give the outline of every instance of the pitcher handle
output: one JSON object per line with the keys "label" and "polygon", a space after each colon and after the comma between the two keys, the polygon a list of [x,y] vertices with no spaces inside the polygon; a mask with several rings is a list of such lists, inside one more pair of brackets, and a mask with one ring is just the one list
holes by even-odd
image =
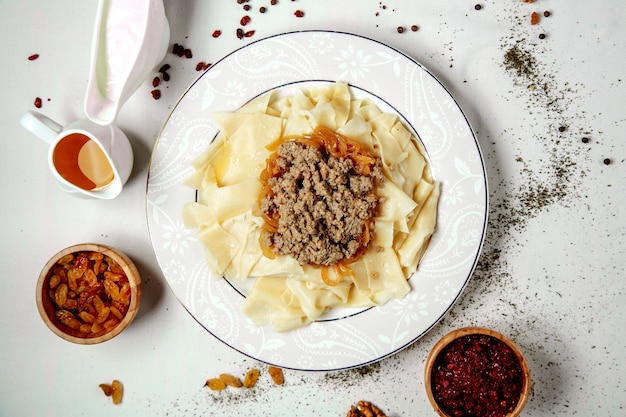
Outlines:
{"label": "pitcher handle", "polygon": [[47,143],[51,143],[63,129],[61,125],[49,118],[38,112],[30,110],[23,115],[20,121],[23,127],[43,140]]}

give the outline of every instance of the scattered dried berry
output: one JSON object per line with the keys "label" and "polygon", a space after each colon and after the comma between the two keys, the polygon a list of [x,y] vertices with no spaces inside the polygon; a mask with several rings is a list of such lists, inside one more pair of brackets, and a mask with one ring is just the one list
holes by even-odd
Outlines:
{"label": "scattered dried berry", "polygon": [[160,99],[161,95],[161,93],[159,89],[155,89],[151,91],[151,96],[152,94],[153,99],[157,100]]}
{"label": "scattered dried berry", "polygon": [[418,31],[419,27],[416,25],[412,25],[411,28],[412,31],[414,32]]}
{"label": "scattered dried berry", "polygon": [[163,73],[170,69],[172,67],[168,64],[165,64],[159,68],[158,72]]}
{"label": "scattered dried berry", "polygon": [[296,10],[294,13],[294,14],[297,18],[301,18],[304,17],[304,12],[301,10]]}
{"label": "scattered dried berry", "polygon": [[282,369],[274,366],[269,366],[268,368],[268,372],[276,385],[282,385],[284,382],[284,378]]}
{"label": "scattered dried berry", "polygon": [[544,11],[543,14],[544,17],[548,17],[552,14],[548,11]]}
{"label": "scattered dried berry", "polygon": [[158,77],[154,77],[152,81],[152,85],[154,88],[158,87],[158,86],[160,83],[160,78]]}
{"label": "scattered dried berry", "polygon": [[184,46],[177,43],[173,44],[172,53],[180,57],[182,57],[184,52]]}
{"label": "scattered dried berry", "polygon": [[193,57],[192,51],[191,50],[187,48],[188,49],[184,49],[183,54],[185,57],[185,58],[189,59]]}
{"label": "scattered dried berry", "polygon": [[123,392],[123,387],[120,381],[114,379],[111,384],[99,384],[99,385],[106,397],[111,397],[113,404],[118,405],[122,402]]}
{"label": "scattered dried berry", "polygon": [[212,37],[214,38],[218,38],[222,34],[221,30],[216,30],[212,33]]}
{"label": "scattered dried berry", "polygon": [[226,384],[219,378],[211,378],[206,381],[205,386],[212,390],[217,391],[226,389]]}
{"label": "scattered dried berry", "polygon": [[265,8],[267,7],[263,7],[263,6],[259,8],[259,12],[261,13],[265,13],[267,9]]}
{"label": "scattered dried berry", "polygon": [[247,4],[243,6],[243,8],[245,11],[249,11],[251,8],[251,6]]}
{"label": "scattered dried berry", "polygon": [[244,37],[244,33],[243,29],[239,28],[237,28],[236,33],[237,38],[239,39],[243,39]]}
{"label": "scattered dried berry", "polygon": [[163,72],[162,75],[164,81],[166,82],[170,80],[170,76],[169,73],[165,72]]}
{"label": "scattered dried berry", "polygon": [[402,26],[398,26],[397,28],[397,32],[399,33],[403,33],[404,32],[404,28]]}
{"label": "scattered dried berry", "polygon": [[278,2],[278,0],[271,0],[270,3],[272,6],[276,5]]}
{"label": "scattered dried berry", "polygon": [[535,25],[539,23],[539,15],[535,12],[534,11],[531,15],[531,25]]}
{"label": "scattered dried berry", "polygon": [[243,384],[240,379],[230,374],[226,373],[222,373],[219,377],[224,383],[227,386],[236,387],[234,388],[239,388],[243,386]]}
{"label": "scattered dried berry", "polygon": [[33,54],[28,57],[28,60],[33,61],[39,58],[39,54]]}
{"label": "scattered dried berry", "polygon": [[247,373],[244,378],[243,385],[246,388],[251,388],[255,386],[259,376],[260,372],[258,369],[252,369],[247,372]]}
{"label": "scattered dried berry", "polygon": [[244,33],[244,37],[248,38],[253,36],[255,34],[255,30],[252,30],[248,31]]}
{"label": "scattered dried berry", "polygon": [[34,106],[37,108],[41,108],[42,106],[42,99],[40,97],[36,97],[36,99],[34,101]]}
{"label": "scattered dried berry", "polygon": [[250,16],[246,15],[240,19],[240,24],[241,26],[245,26],[250,23],[251,20]]}

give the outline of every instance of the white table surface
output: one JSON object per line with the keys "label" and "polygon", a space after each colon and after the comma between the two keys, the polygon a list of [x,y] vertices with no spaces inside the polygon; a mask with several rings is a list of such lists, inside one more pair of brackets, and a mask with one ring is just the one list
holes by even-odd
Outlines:
{"label": "white table surface", "polygon": [[[586,1],[536,0],[532,5],[521,1],[327,0],[281,0],[273,7],[268,0],[251,0],[252,11],[245,13],[236,0],[165,0],[172,40],[192,49],[195,58],[187,60],[168,54],[171,79],[160,100],[152,100],[150,81],[145,82],[123,108],[116,123],[130,136],[136,157],[133,172],[121,195],[112,201],[78,200],[64,193],[54,184],[46,163],[46,144],[19,126],[20,115],[34,108],[34,97],[43,98],[41,112],[62,124],[83,117],[82,104],[86,88],[96,1],[42,0],[1,0],[0,5],[1,63],[0,124],[3,128],[0,183],[4,200],[0,230],[0,312],[0,416],[233,416],[342,416],[359,400],[370,400],[390,416],[434,416],[423,386],[423,368],[428,351],[440,337],[455,328],[471,325],[490,327],[512,337],[526,355],[532,372],[532,393],[523,415],[617,416],[626,413],[626,243],[625,155],[626,9],[622,0]],[[197,61],[213,62],[246,43],[267,36],[300,29],[343,30],[376,39],[409,54],[433,72],[456,98],[475,130],[484,155],[490,190],[490,221],[480,262],[464,293],[445,318],[424,337],[400,353],[364,368],[332,373],[285,372],[285,385],[274,387],[266,373],[253,391],[212,392],[202,386],[206,379],[222,372],[240,374],[260,364],[226,346],[201,328],[176,300],[156,262],[147,227],[145,197],[150,156],[160,129],[180,95],[197,76]],[[62,341],[45,327],[36,310],[34,288],[40,269],[54,252],[80,241],[112,245],[126,252],[136,263],[143,277],[144,298],[137,319],[118,337],[101,345],[81,346]],[[505,54],[517,42],[536,59],[533,83],[505,68]],[[119,378],[125,386],[124,402],[117,407],[104,397],[97,384]],[[240,41],[234,33],[242,16],[249,13],[254,36]],[[539,25],[530,26],[530,13],[537,10],[541,17]],[[215,28],[224,32],[217,40],[210,36]],[[302,19],[292,15],[297,8],[306,12]],[[35,52],[41,56],[33,62],[26,59]]]}

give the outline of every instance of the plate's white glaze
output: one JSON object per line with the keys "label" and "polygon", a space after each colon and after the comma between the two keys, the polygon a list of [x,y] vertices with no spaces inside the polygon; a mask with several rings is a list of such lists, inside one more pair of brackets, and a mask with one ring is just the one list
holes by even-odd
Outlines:
{"label": "plate's white glaze", "polygon": [[[376,41],[351,34],[320,31],[305,31],[278,35],[252,43],[230,54],[214,65],[194,82],[178,102],[164,125],[153,153],[147,187],[147,218],[152,242],[158,261],[167,281],[180,302],[204,328],[224,343],[250,357],[285,368],[305,370],[336,370],[364,365],[394,354],[422,336],[444,316],[463,290],[475,267],[483,241],[487,218],[487,186],[482,157],[471,127],[452,96],[425,68],[400,52]],[[243,296],[224,279],[216,279],[208,269],[204,257],[204,248],[196,239],[194,230],[185,229],[180,218],[185,202],[195,201],[195,192],[182,183],[192,171],[191,163],[209,144],[219,130],[210,114],[215,111],[234,111],[252,98],[272,89],[293,87],[294,83],[321,81],[346,81],[362,94],[374,96],[401,115],[423,142],[435,176],[442,186],[437,229],[419,269],[410,279],[412,290],[404,299],[354,314],[334,314],[328,319],[289,333],[276,333],[269,327],[259,328],[252,324],[241,311]]]}

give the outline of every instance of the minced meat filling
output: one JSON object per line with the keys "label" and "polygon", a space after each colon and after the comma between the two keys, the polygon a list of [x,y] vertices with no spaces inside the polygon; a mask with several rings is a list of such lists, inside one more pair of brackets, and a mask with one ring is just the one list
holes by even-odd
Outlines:
{"label": "minced meat filling", "polygon": [[375,164],[370,175],[362,175],[355,173],[353,159],[333,157],[313,147],[296,142],[284,142],[279,146],[276,164],[280,167],[281,175],[267,180],[273,191],[261,200],[261,210],[267,215],[278,213],[278,232],[269,232],[265,234],[263,243],[277,254],[290,254],[301,264],[308,264],[328,266],[357,255],[368,243],[363,241],[367,223],[374,217],[379,200],[374,192],[377,181],[383,181],[380,159]]}

